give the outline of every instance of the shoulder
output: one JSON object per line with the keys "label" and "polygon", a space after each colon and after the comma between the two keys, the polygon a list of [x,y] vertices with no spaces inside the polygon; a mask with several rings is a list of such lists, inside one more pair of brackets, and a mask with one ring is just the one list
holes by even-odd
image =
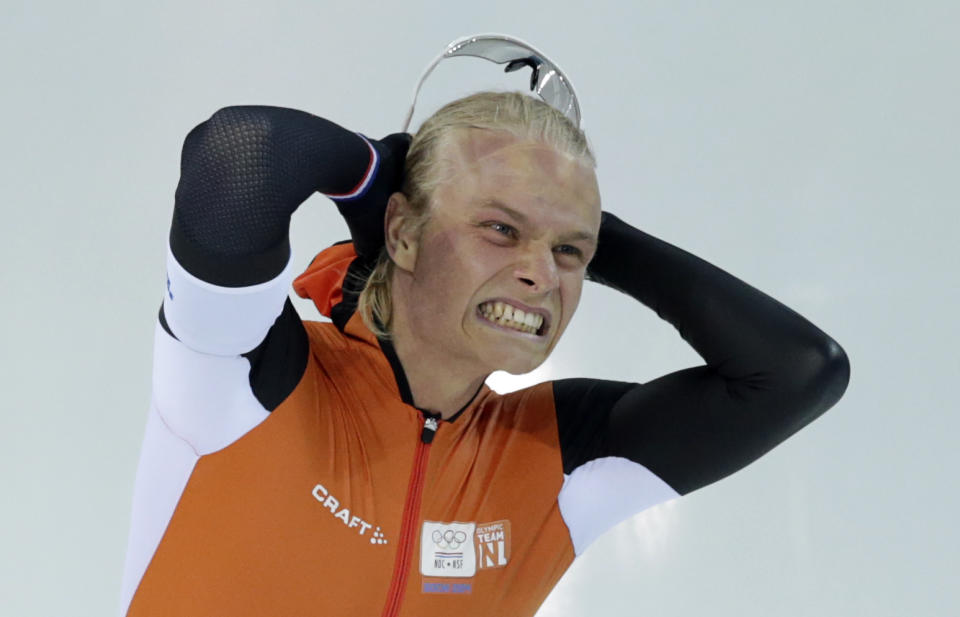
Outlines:
{"label": "shoulder", "polygon": [[554,398],[553,381],[543,382],[518,390],[502,394],[499,394],[492,390],[490,392],[490,399],[499,401],[503,406],[522,410],[533,409],[537,409],[545,406],[553,408]]}
{"label": "shoulder", "polygon": [[343,334],[333,323],[309,320],[303,320],[303,325],[306,331],[308,339],[312,348],[324,349],[326,348],[344,350],[348,349],[353,346],[357,346],[363,343]]}
{"label": "shoulder", "polygon": [[546,431],[553,436],[557,433],[557,427],[552,382],[543,382],[517,391],[501,394],[487,388],[478,404],[482,413],[496,419],[497,424],[507,425],[511,429],[534,433]]}

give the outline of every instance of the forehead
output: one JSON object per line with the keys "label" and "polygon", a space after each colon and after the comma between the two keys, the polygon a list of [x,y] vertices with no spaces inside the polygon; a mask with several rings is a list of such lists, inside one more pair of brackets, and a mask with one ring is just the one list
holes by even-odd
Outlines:
{"label": "forehead", "polygon": [[456,132],[443,146],[445,163],[450,165],[448,181],[438,188],[438,195],[450,206],[465,210],[474,210],[490,203],[502,203],[529,216],[536,216],[586,228],[594,232],[600,225],[600,199],[595,172],[589,163],[541,142],[519,138],[505,131],[471,129]]}

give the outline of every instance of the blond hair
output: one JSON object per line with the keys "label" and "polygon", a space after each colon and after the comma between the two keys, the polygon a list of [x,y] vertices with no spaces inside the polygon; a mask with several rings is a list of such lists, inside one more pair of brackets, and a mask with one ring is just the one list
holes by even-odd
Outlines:
{"label": "blond hair", "polygon": [[[469,128],[505,131],[520,139],[541,142],[595,167],[596,162],[584,133],[559,111],[540,100],[521,92],[499,92],[483,91],[448,103],[426,120],[413,137],[405,162],[404,180],[401,189],[414,215],[411,221],[415,233],[419,233],[428,217],[430,201],[435,189],[446,180],[447,166],[440,164],[439,157],[443,148],[455,133]],[[384,246],[359,296],[358,309],[367,327],[378,336],[389,339],[392,314],[391,283],[395,265]]]}

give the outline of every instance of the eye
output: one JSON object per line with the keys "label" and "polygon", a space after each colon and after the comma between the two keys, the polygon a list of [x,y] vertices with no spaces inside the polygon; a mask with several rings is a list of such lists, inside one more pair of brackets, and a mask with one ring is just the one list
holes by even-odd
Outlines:
{"label": "eye", "polygon": [[583,252],[578,248],[572,245],[565,244],[557,246],[554,250],[558,253],[565,255],[573,256],[579,258],[583,256]]}
{"label": "eye", "polygon": [[510,237],[515,237],[517,233],[516,229],[509,225],[499,222],[494,221],[487,223],[488,227],[501,234]]}

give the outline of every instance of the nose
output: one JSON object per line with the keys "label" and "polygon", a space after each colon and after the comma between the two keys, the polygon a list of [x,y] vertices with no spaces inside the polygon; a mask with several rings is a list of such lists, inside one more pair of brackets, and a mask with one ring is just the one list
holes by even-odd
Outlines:
{"label": "nose", "polygon": [[515,276],[530,292],[539,293],[549,291],[559,286],[559,274],[552,250],[548,247],[532,247],[525,252],[515,267]]}

